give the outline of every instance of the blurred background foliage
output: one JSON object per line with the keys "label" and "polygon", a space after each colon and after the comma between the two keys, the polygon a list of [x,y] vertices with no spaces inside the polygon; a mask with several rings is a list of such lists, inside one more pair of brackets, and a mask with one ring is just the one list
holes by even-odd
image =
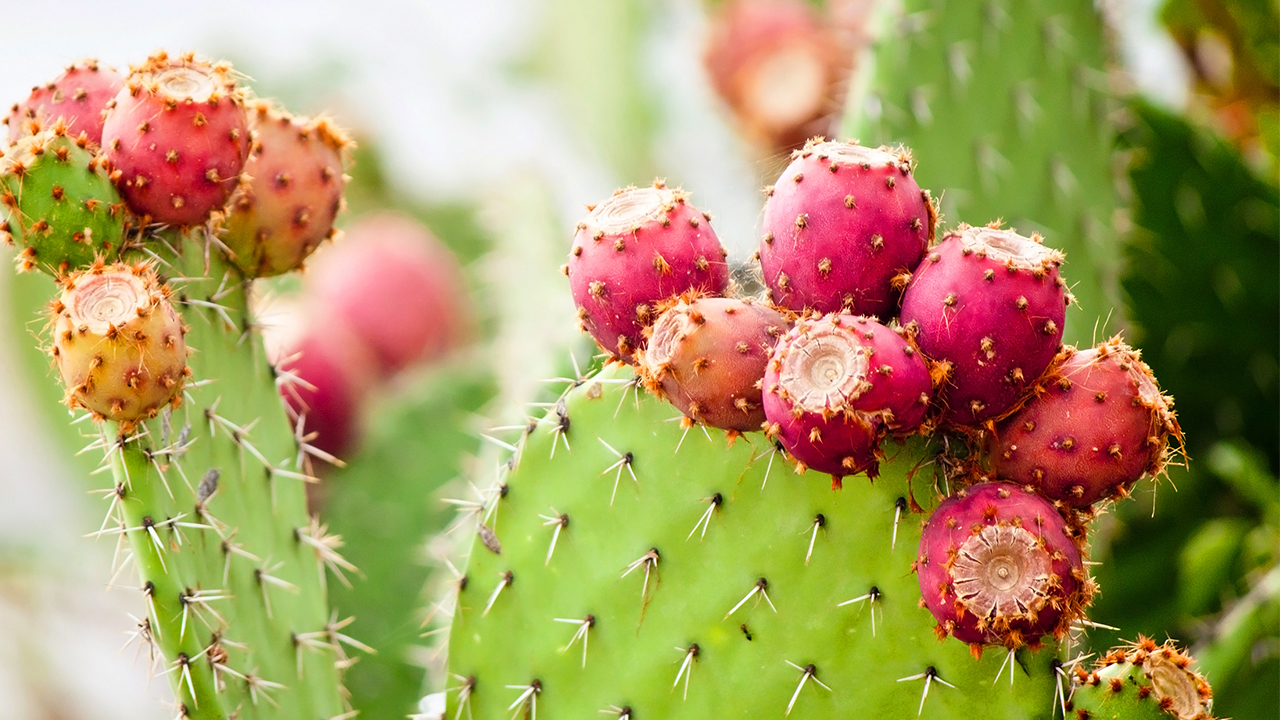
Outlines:
{"label": "blurred background foliage", "polygon": [[[362,441],[343,468],[328,469],[315,500],[323,521],[346,541],[345,554],[359,569],[349,588],[329,583],[336,612],[357,617],[348,632],[379,652],[359,658],[346,679],[362,717],[401,717],[446,680],[433,629],[441,625],[432,600],[453,577],[444,561],[449,540],[428,543],[455,515],[441,499],[471,497],[467,481],[488,451],[478,435],[496,424],[525,422],[519,403],[549,392],[540,378],[573,375],[572,351],[584,365],[591,350],[578,335],[558,269],[579,207],[616,187],[662,177],[693,190],[715,217],[733,260],[743,263],[755,242],[759,208],[755,189],[772,181],[788,151],[747,135],[728,103],[714,99],[700,62],[709,17],[731,1],[547,0],[522,10],[529,31],[496,56],[501,89],[538,90],[533,106],[556,131],[512,138],[459,139],[477,168],[448,193],[405,189],[402,145],[413,133],[379,134],[376,123],[355,123],[359,143],[344,223],[374,210],[394,208],[421,220],[458,256],[467,271],[479,329],[472,343],[443,361],[400,377],[365,400]],[[1116,160],[1123,209],[1114,223],[1123,243],[1118,273],[1124,304],[1113,317],[1175,399],[1188,461],[1105,517],[1094,537],[1095,575],[1102,588],[1092,618],[1120,630],[1094,629],[1087,641],[1093,651],[1142,634],[1185,641],[1214,685],[1219,717],[1270,719],[1280,715],[1280,204],[1280,13],[1274,0],[1169,0],[1158,6],[1130,3],[1166,28],[1189,79],[1178,104],[1149,97],[1118,74]],[[62,396],[32,335],[53,285],[43,276],[24,275],[7,282],[10,345],[39,411],[29,422],[62,449],[86,443],[56,403]],[[226,54],[255,79],[260,94],[277,96],[299,111],[321,111],[354,70],[314,53],[299,70],[272,75],[229,47]],[[851,55],[861,40],[868,1],[805,0],[816,17],[839,34]],[[4,588],[39,582],[39,553],[5,537],[0,542]],[[39,676],[38,661],[1,687],[43,698],[12,717],[66,717]],[[469,133],[515,126],[480,122],[477,128],[457,127],[468,107],[502,107],[479,88],[461,94],[452,129],[418,128],[419,133]],[[88,489],[97,458],[78,456],[65,474]],[[552,160],[532,160],[513,148],[542,141]],[[293,279],[274,282],[272,293],[289,297],[301,284]],[[844,86],[837,84],[828,100],[834,126]],[[50,658],[58,649],[33,647],[27,655]],[[344,122],[351,101],[339,101],[333,112]],[[471,70],[445,69],[468,82]]]}

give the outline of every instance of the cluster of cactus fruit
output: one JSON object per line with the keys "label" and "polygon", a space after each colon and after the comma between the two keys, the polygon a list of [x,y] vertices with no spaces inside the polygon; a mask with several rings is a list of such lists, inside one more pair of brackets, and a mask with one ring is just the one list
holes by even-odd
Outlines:
{"label": "cluster of cactus fruit", "polygon": [[327,120],[295,117],[265,100],[254,99],[228,64],[159,52],[122,75],[90,61],[77,64],[15,106],[7,121],[10,141],[0,160],[0,207],[6,239],[19,246],[18,268],[51,274],[61,292],[49,305],[48,346],[72,411],[83,411],[98,427],[92,446],[102,449],[114,480],[101,533],[120,537],[118,556],[134,560],[146,604],[135,633],[171,679],[179,718],[351,717],[340,683],[341,669],[350,664],[342,622],[328,613],[325,570],[351,569],[337,552],[342,542],[307,514],[304,483],[314,480],[310,457],[321,456],[302,427],[292,428],[277,389],[297,384],[297,377],[267,365],[250,301],[252,280],[296,270],[321,242],[334,236],[334,218],[342,207],[350,140]]}
{"label": "cluster of cactus fruit", "polygon": [[[932,682],[960,691],[932,716],[1029,716],[1073,709],[1064,652],[1090,624],[1084,613],[1096,589],[1087,572],[1087,529],[1101,505],[1125,497],[1138,479],[1159,476],[1182,442],[1171,404],[1136,351],[1115,338],[1083,350],[1061,344],[1070,294],[1059,270],[1063,254],[997,223],[936,234],[937,212],[929,192],[916,184],[909,151],[818,140],[809,141],[767,191],[758,264],[765,297],[745,297],[731,282],[725,253],[707,215],[665,184],[617,191],[579,222],[565,268],[581,324],[618,368],[575,379],[545,418],[531,420],[492,492],[470,507],[480,530],[466,574],[457,584],[449,647],[455,712],[577,713],[594,708],[621,717],[700,717],[806,706],[808,716],[923,714]],[[1207,686],[1177,661],[1152,669],[1147,650],[1124,670],[1080,674],[1083,690],[1118,672],[1144,687],[1140,697],[1183,719],[1206,717]],[[804,483],[777,492],[768,483],[774,461],[831,475],[831,490]],[[996,693],[990,681],[1016,665],[1035,688],[1026,696]],[[689,688],[695,665],[718,678],[700,693]],[[578,626],[571,638],[547,639],[553,621]],[[918,706],[904,699],[904,681],[923,684]],[[851,619],[840,607],[860,602],[869,618]],[[653,397],[627,402],[627,389],[644,386]],[[990,646],[1003,649],[998,669],[983,658]],[[899,522],[915,512],[927,516],[917,527]],[[1171,699],[1189,683],[1201,696]],[[919,548],[910,559],[897,553],[900,543]],[[694,427],[708,439],[685,442]],[[625,474],[635,492],[618,491]],[[621,387],[616,405],[601,400]],[[496,576],[496,587],[471,589]],[[1117,694],[1126,684],[1103,681]]]}

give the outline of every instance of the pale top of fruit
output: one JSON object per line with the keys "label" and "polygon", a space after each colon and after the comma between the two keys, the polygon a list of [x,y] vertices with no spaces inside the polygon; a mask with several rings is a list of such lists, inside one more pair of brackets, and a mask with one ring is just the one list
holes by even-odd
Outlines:
{"label": "pale top of fruit", "polygon": [[160,72],[155,79],[161,91],[165,94],[176,99],[185,100],[189,99],[198,102],[206,101],[219,87],[209,75],[189,67],[173,67]]}
{"label": "pale top of fruit", "polygon": [[1037,538],[1024,528],[1011,525],[990,525],[971,536],[960,547],[951,571],[956,594],[964,606],[980,618],[998,616],[1011,617],[1038,610],[1043,605],[1051,569],[1049,554],[1038,545]]}
{"label": "pale top of fruit", "polygon": [[126,271],[84,276],[77,281],[73,289],[67,292],[63,302],[69,308],[71,320],[77,325],[84,324],[94,335],[105,335],[111,326],[120,327],[139,315],[138,311],[147,307],[152,300],[143,280]]}
{"label": "pale top of fruit", "polygon": [[1142,668],[1150,678],[1155,695],[1161,701],[1168,700],[1171,704],[1169,710],[1180,720],[1195,720],[1202,717],[1205,710],[1200,693],[1191,673],[1180,667],[1176,662],[1157,653],[1147,655]]}
{"label": "pale top of fruit", "polygon": [[827,141],[810,145],[807,150],[817,157],[829,159],[835,162],[851,165],[869,165],[873,167],[889,165],[896,166],[900,164],[899,156],[881,148],[872,148],[850,143]]}
{"label": "pale top of fruit", "polygon": [[970,227],[962,230],[961,239],[965,249],[978,253],[994,261],[1021,269],[1035,269],[1050,265],[1060,264],[1063,255],[1058,251],[1043,245],[1035,239],[1022,236],[1015,231],[988,227]]}
{"label": "pale top of fruit", "polygon": [[800,336],[800,341],[792,344],[782,361],[779,373],[779,388],[784,390],[794,406],[806,412],[818,412],[842,409],[849,400],[856,399],[864,391],[868,368],[867,351],[848,331],[829,324],[813,327]]}
{"label": "pale top of fruit", "polygon": [[621,190],[594,208],[587,217],[587,223],[606,234],[612,234],[629,231],[637,227],[659,219],[675,202],[677,198],[673,191],[664,187],[644,187]]}

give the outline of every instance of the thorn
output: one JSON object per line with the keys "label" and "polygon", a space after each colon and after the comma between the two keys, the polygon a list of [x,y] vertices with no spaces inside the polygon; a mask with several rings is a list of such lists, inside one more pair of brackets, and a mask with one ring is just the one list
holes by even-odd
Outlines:
{"label": "thorn", "polygon": [[455,716],[455,720],[460,720],[463,709],[467,710],[468,718],[472,717],[469,702],[477,681],[475,676],[463,677],[459,675],[451,673],[452,677],[462,682],[462,684],[454,688],[447,688],[446,691],[458,690],[458,708]]}
{"label": "thorn", "polygon": [[554,525],[554,529],[548,552],[543,566],[548,566],[557,544],[561,531],[569,526],[569,518],[566,514],[562,514],[553,507],[551,507],[552,516],[539,515],[545,522],[541,524],[545,527]]}
{"label": "thorn", "polygon": [[805,566],[809,565],[811,557],[815,544],[816,538],[819,532],[825,525],[826,521],[825,516],[821,513],[817,513],[812,522],[812,530],[809,545],[805,557]]}
{"label": "thorn", "polygon": [[555,622],[574,624],[578,626],[578,628],[568,644],[560,652],[567,652],[576,643],[578,639],[582,639],[583,644],[582,661],[582,667],[585,668],[586,657],[587,653],[587,643],[589,630],[594,626],[596,619],[594,615],[588,614],[583,619],[561,618],[553,618]]}
{"label": "thorn", "polygon": [[936,681],[954,689],[955,686],[939,677],[936,670],[933,666],[929,666],[925,672],[898,679],[897,682],[912,681],[921,679],[925,680],[924,688],[922,694],[921,701],[918,710],[918,717],[922,714],[924,702],[927,698],[931,682]]}
{"label": "thorn", "polygon": [[649,580],[651,570],[655,569],[660,559],[660,554],[657,548],[652,548],[639,558],[628,565],[620,576],[624,578],[639,567],[644,566],[644,582],[642,586],[642,602],[647,596],[647,587]]}
{"label": "thorn", "polygon": [[802,675],[798,685],[789,702],[784,717],[789,715],[798,697],[806,682],[811,679],[817,684],[830,692],[833,690],[816,678],[817,667],[812,663],[802,667],[788,660],[784,660],[788,665],[802,672]]}
{"label": "thorn", "polygon": [[1014,676],[1014,665],[1013,661],[1015,653],[1015,649],[1009,648],[1007,654],[998,672],[993,681],[993,685],[999,681],[1000,677],[1003,673],[1006,666],[1009,668],[1010,682],[1010,687],[1013,688]]}
{"label": "thorn", "polygon": [[536,720],[536,698],[542,689],[540,681],[535,679],[528,685],[506,685],[507,689],[517,689],[522,691],[520,695],[507,709],[516,711],[517,716],[523,712],[527,714],[531,720]]}
{"label": "thorn", "polygon": [[604,475],[611,470],[617,470],[610,501],[611,507],[616,496],[616,492],[621,473],[624,467],[629,472],[638,489],[638,480],[633,468],[634,456],[631,452],[621,453],[614,448],[601,438],[597,438],[601,444],[617,457],[618,461],[606,468],[600,475]]}
{"label": "thorn", "polygon": [[768,581],[764,578],[760,578],[746,595],[725,615],[723,619],[727,619],[751,598],[757,593],[761,594],[774,612],[777,613],[777,611],[767,594]]}
{"label": "thorn", "polygon": [[899,496],[894,504],[895,510],[893,527],[891,539],[891,550],[896,549],[896,538],[898,529],[898,525],[903,511],[907,506],[906,498]]}
{"label": "thorn", "polygon": [[700,649],[697,643],[693,643],[686,648],[677,647],[674,649],[685,654],[682,661],[676,678],[672,688],[674,690],[679,684],[683,676],[685,683],[682,699],[687,700],[687,692],[692,670],[691,671],[693,661],[699,656]]}
{"label": "thorn", "polygon": [[867,600],[871,610],[871,623],[874,637],[876,636],[875,613],[875,604],[879,601],[882,596],[877,586],[872,586],[868,593],[837,604],[837,607],[843,607],[855,603]]}
{"label": "thorn", "polygon": [[713,496],[701,498],[700,501],[709,503],[707,508],[688,535],[686,540],[690,540],[694,533],[698,531],[699,526],[703,527],[700,539],[705,537],[706,530],[709,526],[709,522],[713,514],[720,506],[723,502],[722,494],[717,492]]}
{"label": "thorn", "polygon": [[507,571],[500,574],[500,581],[491,595],[481,616],[486,616],[496,601],[502,590],[511,585],[514,578],[512,571]]}

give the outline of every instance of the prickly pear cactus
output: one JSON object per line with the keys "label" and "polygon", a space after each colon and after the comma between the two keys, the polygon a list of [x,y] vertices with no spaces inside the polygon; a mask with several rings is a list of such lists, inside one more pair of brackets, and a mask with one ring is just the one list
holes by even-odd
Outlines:
{"label": "prickly pear cactus", "polygon": [[630,371],[615,369],[577,383],[527,434],[481,517],[480,536],[457,592],[456,616],[450,635],[450,718],[461,712],[480,718],[519,716],[591,716],[599,712],[638,718],[910,716],[1018,718],[1051,717],[1058,668],[1056,652],[990,648],[977,662],[963,642],[938,640],[933,616],[918,604],[921,595],[915,574],[923,510],[935,506],[942,488],[932,462],[940,449],[917,439],[892,448],[876,482],[851,477],[834,493],[823,474],[798,475],[761,433],[753,433],[730,443],[722,431],[681,428],[679,411],[637,390]]}

